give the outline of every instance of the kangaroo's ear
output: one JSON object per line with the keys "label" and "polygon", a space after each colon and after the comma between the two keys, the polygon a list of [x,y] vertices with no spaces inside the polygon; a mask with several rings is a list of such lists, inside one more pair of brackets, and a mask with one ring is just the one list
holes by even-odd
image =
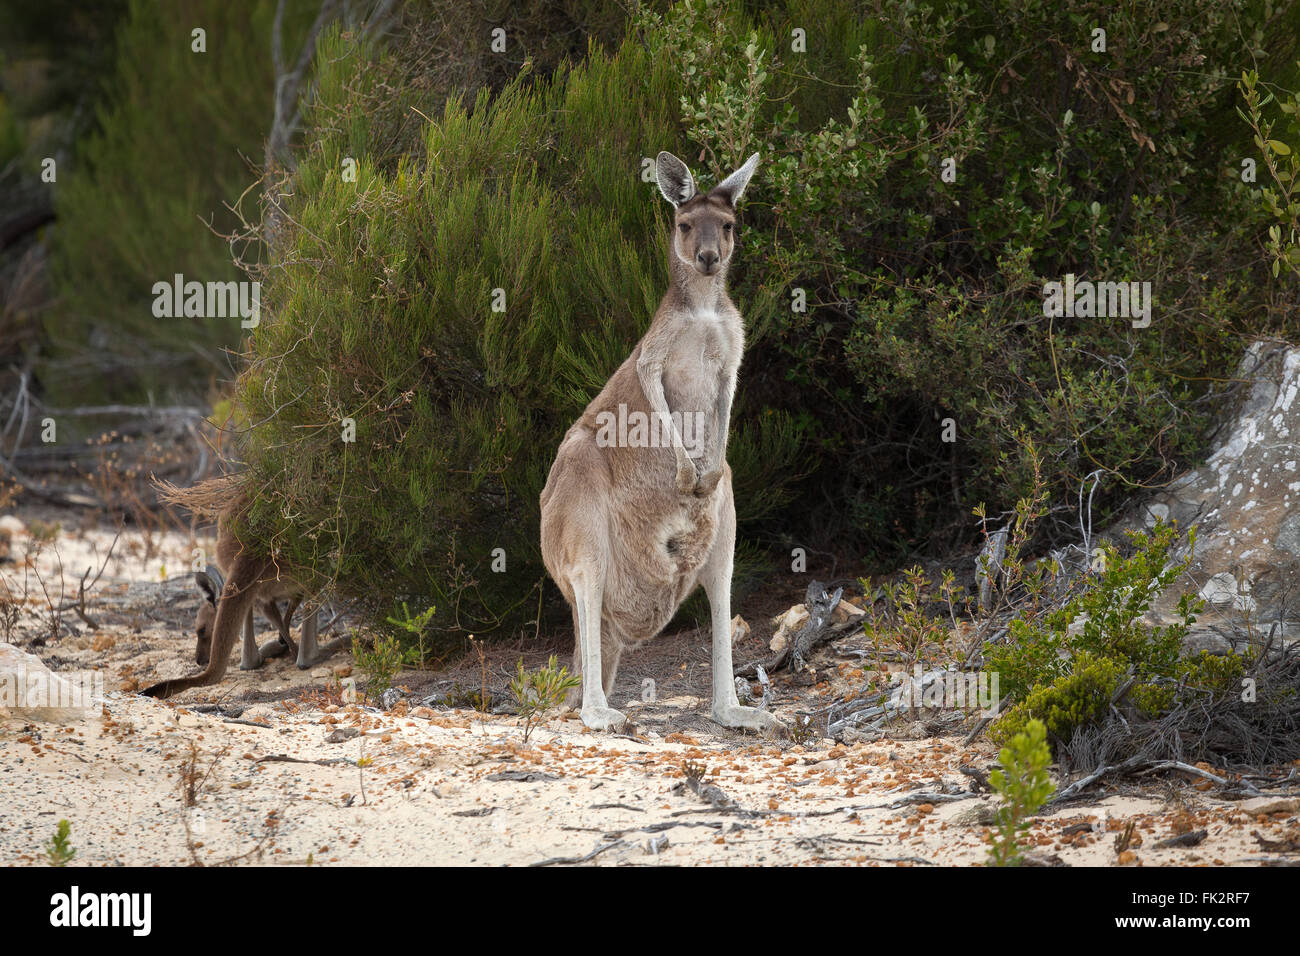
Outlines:
{"label": "kangaroo's ear", "polygon": [[224,578],[220,571],[215,565],[209,564],[204,571],[195,572],[195,580],[197,585],[204,594],[207,600],[215,606],[219,601],[221,593],[224,588]]}
{"label": "kangaroo's ear", "polygon": [[711,190],[710,195],[718,195],[735,207],[739,201],[759,161],[759,154],[756,152],[748,157],[743,165]]}
{"label": "kangaroo's ear", "polygon": [[203,594],[207,602],[215,606],[220,593],[220,589],[207,571],[199,571],[194,574],[195,583]]}
{"label": "kangaroo's ear", "polygon": [[669,152],[661,151],[657,158],[657,180],[660,191],[667,200],[677,206],[689,201],[696,193],[696,187],[692,175],[684,162]]}

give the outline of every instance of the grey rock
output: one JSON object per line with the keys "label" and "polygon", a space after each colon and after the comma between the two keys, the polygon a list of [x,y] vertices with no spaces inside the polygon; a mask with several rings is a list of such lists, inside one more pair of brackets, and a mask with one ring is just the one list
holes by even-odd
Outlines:
{"label": "grey rock", "polygon": [[1279,342],[1258,342],[1249,346],[1234,376],[1250,383],[1228,402],[1210,438],[1210,450],[1203,464],[1178,476],[1165,488],[1138,503],[1109,534],[1116,538],[1123,529],[1150,529],[1158,517],[1176,521],[1181,531],[1197,526],[1196,552],[1186,574],[1153,603],[1152,620],[1173,621],[1179,596],[1187,590],[1204,597],[1207,605],[1187,646],[1226,654],[1229,644],[1219,631],[1239,629],[1248,614],[1257,629],[1265,631],[1275,621],[1285,622],[1282,632],[1300,633],[1300,350]]}

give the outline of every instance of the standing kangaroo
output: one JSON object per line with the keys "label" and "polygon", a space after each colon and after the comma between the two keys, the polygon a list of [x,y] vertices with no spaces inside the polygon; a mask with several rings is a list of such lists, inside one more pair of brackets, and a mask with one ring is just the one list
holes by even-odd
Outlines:
{"label": "standing kangaroo", "polygon": [[622,650],[656,637],[697,584],[704,587],[711,609],[712,640],[713,718],[727,727],[783,730],[781,722],[766,712],[739,704],[732,676],[730,595],[735,534],[735,513],[730,470],[725,459],[730,413],[743,351],[743,319],[725,291],[727,270],[734,247],[735,208],[758,163],[758,153],[706,194],[700,194],[685,163],[664,151],[657,158],[657,186],[675,210],[669,250],[670,284],[646,334],[564,437],[541,495],[541,547],[544,564],[573,610],[576,637],[575,672],[582,677],[580,715],[586,727],[611,731],[626,725],[626,717],[608,704]]}
{"label": "standing kangaroo", "polygon": [[[144,695],[163,698],[193,687],[215,684],[223,678],[237,636],[242,632],[241,669],[253,669],[294,646],[288,634],[289,621],[305,593],[302,587],[282,570],[274,559],[253,555],[235,535],[231,527],[249,504],[230,479],[216,479],[185,490],[163,485],[162,499],[187,506],[199,513],[214,512],[218,515],[217,564],[228,574],[224,581],[216,567],[195,575],[201,589],[206,578],[214,593],[201,605],[196,621],[196,662],[206,669],[190,676],[162,681],[143,690]],[[321,649],[318,645],[318,608],[304,607],[301,641],[297,649],[297,665],[301,670],[312,666],[342,646],[342,637]],[[280,631],[280,637],[259,649],[254,637],[253,610],[259,606]],[[288,600],[287,613],[281,618],[275,602]]]}

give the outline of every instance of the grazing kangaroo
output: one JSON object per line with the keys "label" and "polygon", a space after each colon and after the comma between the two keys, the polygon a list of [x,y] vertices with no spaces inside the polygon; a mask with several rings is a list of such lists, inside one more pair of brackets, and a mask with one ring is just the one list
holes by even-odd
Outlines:
{"label": "grazing kangaroo", "polygon": [[[256,556],[247,550],[230,529],[249,502],[229,478],[217,479],[184,490],[163,484],[162,498],[171,503],[183,504],[197,512],[218,514],[217,564],[229,574],[225,579],[215,566],[196,574],[196,580],[207,596],[196,617],[196,662],[206,669],[196,674],[159,682],[142,691],[145,695],[164,698],[189,688],[217,683],[224,675],[237,634],[242,631],[241,670],[258,668],[268,659],[293,649],[289,626],[292,615],[303,599],[303,587],[281,570],[275,559]],[[301,641],[297,648],[297,665],[301,670],[312,666],[345,644],[345,639],[341,638],[323,647],[318,646],[318,607],[304,607]],[[252,611],[259,606],[280,631],[280,637],[258,648],[255,639]],[[282,617],[276,603],[283,600],[289,603]]]}
{"label": "grazing kangaroo", "polygon": [[[288,651],[299,653],[290,633],[292,615],[301,601],[296,596],[287,602],[285,614],[281,614],[277,600],[267,600],[259,606],[263,614],[278,630],[280,638],[250,652],[250,644],[254,642],[255,632],[251,608],[244,624],[244,642],[241,669],[250,669],[247,664],[255,666],[268,659],[279,656]],[[203,571],[195,572],[195,582],[203,598],[196,613],[195,628],[196,637],[195,662],[204,667],[209,661],[213,626],[221,593],[225,586],[224,576],[217,566],[211,564]]]}
{"label": "grazing kangaroo", "polygon": [[[735,535],[735,513],[730,470],[725,458],[730,413],[743,351],[743,319],[726,292],[726,274],[734,246],[735,208],[760,159],[757,154],[706,194],[700,194],[685,163],[665,151],[657,156],[658,189],[675,208],[669,251],[671,283],[645,335],[564,437],[541,495],[541,548],[545,566],[572,608],[575,625],[575,673],[581,674],[580,713],[586,727],[611,731],[626,725],[626,717],[608,704],[622,650],[657,636],[695,586],[703,585],[711,606],[713,718],[727,727],[783,730],[785,725],[766,712],[739,704],[732,676],[730,595]],[[578,704],[576,687],[569,703]]]}

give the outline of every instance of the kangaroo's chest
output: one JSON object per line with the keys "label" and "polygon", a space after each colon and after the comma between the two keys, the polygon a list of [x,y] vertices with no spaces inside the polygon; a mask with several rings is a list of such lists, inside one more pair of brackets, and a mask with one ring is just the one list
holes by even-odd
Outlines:
{"label": "kangaroo's chest", "polygon": [[666,357],[663,373],[665,397],[671,411],[709,413],[715,409],[719,396],[733,387],[735,370],[739,363],[739,340],[732,324],[716,312],[704,311],[691,315],[689,321],[683,322]]}

